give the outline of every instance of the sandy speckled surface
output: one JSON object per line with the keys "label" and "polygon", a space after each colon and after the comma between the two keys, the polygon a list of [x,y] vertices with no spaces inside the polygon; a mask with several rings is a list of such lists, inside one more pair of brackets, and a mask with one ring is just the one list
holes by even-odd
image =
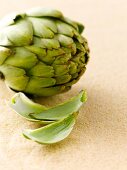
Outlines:
{"label": "sandy speckled surface", "polygon": [[21,135],[21,133],[24,128],[33,128],[38,127],[32,123],[28,122],[11,110],[7,104],[13,93],[7,90],[4,82],[0,81],[0,169],[5,170],[78,170],[127,170],[127,9],[127,0],[77,0],[31,0],[25,1],[27,0],[3,0],[0,9],[0,13],[1,17],[10,12],[18,10],[27,9],[34,6],[53,7],[61,10],[66,16],[84,23],[86,27],[84,34],[89,41],[89,45],[91,50],[91,59],[88,65],[86,73],[76,85],[67,93],[45,99],[36,99],[36,101],[49,105],[59,103],[72,96],[83,88],[87,89],[88,95],[88,102],[81,108],[77,123],[73,131],[67,139],[58,144],[47,146],[43,146],[25,139]]}

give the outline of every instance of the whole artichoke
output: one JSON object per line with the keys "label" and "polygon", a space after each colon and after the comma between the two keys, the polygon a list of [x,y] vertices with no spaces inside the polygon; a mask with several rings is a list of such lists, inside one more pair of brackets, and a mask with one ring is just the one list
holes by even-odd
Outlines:
{"label": "whole artichoke", "polygon": [[0,22],[0,71],[4,78],[7,85],[12,89],[16,91],[21,91],[25,93],[41,96],[50,96],[62,92],[69,90],[72,85],[77,82],[86,69],[86,65],[88,61],[89,57],[89,50],[88,46],[87,41],[81,34],[84,28],[82,24],[73,21],[63,16],[63,15],[60,11],[49,9],[35,8],[24,13],[18,14],[13,14],[6,17]]}

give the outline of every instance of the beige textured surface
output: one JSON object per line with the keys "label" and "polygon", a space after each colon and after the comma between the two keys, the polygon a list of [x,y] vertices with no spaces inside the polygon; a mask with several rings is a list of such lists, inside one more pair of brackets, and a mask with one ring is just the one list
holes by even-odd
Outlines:
{"label": "beige textured surface", "polygon": [[70,92],[46,99],[47,100],[42,99],[39,102],[49,105],[58,103],[73,95],[83,88],[87,89],[89,99],[86,105],[83,106],[81,110],[75,127],[69,138],[58,144],[50,146],[43,146],[23,138],[21,134],[22,129],[27,128],[33,128],[36,126],[32,123],[28,122],[20,117],[9,108],[6,103],[12,95],[12,93],[8,91],[6,87],[2,81],[0,81],[0,170],[85,170],[127,170],[127,1],[125,0],[54,0],[3,0],[0,9],[0,15],[3,16],[9,12],[25,9],[36,6],[53,7],[61,10],[70,18],[80,21],[86,25],[85,35],[87,36],[91,50],[91,59],[86,73],[78,83],[74,86]]}

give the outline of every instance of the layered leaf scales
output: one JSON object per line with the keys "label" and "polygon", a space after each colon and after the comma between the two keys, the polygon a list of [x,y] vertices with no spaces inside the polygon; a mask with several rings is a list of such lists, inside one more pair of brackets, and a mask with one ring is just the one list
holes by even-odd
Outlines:
{"label": "layered leaf scales", "polygon": [[65,91],[69,90],[72,85],[77,82],[86,69],[86,65],[88,61],[89,57],[89,50],[88,46],[87,41],[81,34],[84,28],[83,25],[65,18],[61,12],[56,10],[48,9],[36,8],[26,12],[22,14],[13,14],[6,17],[0,22],[0,71],[4,78],[7,85],[12,89],[16,91],[21,91],[25,93],[41,96],[48,96],[56,94]]}

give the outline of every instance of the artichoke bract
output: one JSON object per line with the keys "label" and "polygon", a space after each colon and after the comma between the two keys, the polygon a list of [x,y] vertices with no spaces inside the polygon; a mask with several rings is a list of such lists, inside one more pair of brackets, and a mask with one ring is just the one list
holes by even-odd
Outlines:
{"label": "artichoke bract", "polygon": [[12,14],[3,18],[0,22],[0,71],[3,76],[8,87],[15,91],[20,91],[24,93],[29,94],[40,96],[49,96],[64,92],[70,89],[72,85],[76,83],[84,72],[89,58],[89,50],[87,40],[81,34],[84,28],[82,24],[73,21],[63,16],[63,14],[59,11],[52,9],[35,8],[20,14]]}

